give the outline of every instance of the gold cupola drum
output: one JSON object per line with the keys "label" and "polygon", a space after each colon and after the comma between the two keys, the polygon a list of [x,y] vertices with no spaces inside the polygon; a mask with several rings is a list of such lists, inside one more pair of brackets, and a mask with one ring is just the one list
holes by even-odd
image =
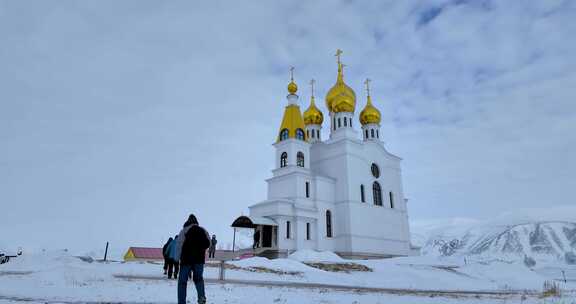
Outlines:
{"label": "gold cupola drum", "polygon": [[311,98],[310,105],[303,115],[304,122],[306,126],[306,134],[309,142],[314,143],[320,141],[321,126],[323,122],[323,113],[317,108],[315,104],[314,89],[315,80],[313,78],[310,82],[311,88]]}
{"label": "gold cupola drum", "polygon": [[370,79],[366,79],[365,82],[367,94],[367,103],[363,110],[360,112],[359,119],[362,126],[363,132],[363,136],[364,140],[379,139],[379,128],[381,120],[381,113],[372,103],[370,92]]}
{"label": "gold cupola drum", "polygon": [[340,58],[342,51],[338,49],[336,54],[338,66],[338,71],[336,84],[329,90],[327,94],[325,99],[328,110],[335,113],[342,112],[349,112],[353,113],[355,109],[356,99],[356,95],[353,89],[352,89],[344,82],[343,75],[343,65]]}

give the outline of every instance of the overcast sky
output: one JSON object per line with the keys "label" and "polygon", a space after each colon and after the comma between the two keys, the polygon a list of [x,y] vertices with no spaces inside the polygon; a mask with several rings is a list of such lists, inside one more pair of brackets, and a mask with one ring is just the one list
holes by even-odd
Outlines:
{"label": "overcast sky", "polygon": [[464,1],[296,1],[292,3],[271,1],[210,1],[199,7],[195,1],[0,1],[0,243],[28,248],[65,248],[84,250],[103,247],[107,240],[120,251],[131,245],[160,245],[169,234],[175,234],[189,213],[196,213],[202,225],[225,241],[232,238],[231,221],[253,204],[266,198],[266,182],[274,163],[273,144],[284,108],[289,66],[294,66],[303,109],[309,104],[308,80],[316,78],[319,107],[326,113],[323,96],[336,80],[335,49],[342,48],[346,82],[357,91],[359,112],[365,101],[362,80],[372,78],[372,99],[383,115],[382,133],[388,150],[403,158],[403,181],[412,223],[450,217],[484,218],[520,209],[575,205],[576,171],[576,1]]}

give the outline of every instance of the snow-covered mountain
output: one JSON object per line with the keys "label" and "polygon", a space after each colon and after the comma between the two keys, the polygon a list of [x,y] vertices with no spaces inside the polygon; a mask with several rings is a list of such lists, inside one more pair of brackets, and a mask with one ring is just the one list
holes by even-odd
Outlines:
{"label": "snow-covered mountain", "polygon": [[[421,252],[424,255],[463,256],[474,256],[490,258],[517,259],[527,257],[538,259],[554,260],[568,260],[576,251],[576,222],[554,221],[535,221],[537,222],[517,223],[506,225],[491,225],[479,223],[466,227],[457,227],[453,225],[443,228],[437,228],[427,234]],[[421,233],[418,238],[422,239]]]}

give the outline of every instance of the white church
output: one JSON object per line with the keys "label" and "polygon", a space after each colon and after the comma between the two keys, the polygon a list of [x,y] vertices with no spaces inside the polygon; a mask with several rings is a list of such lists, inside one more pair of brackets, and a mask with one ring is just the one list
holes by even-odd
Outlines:
{"label": "white church", "polygon": [[[255,228],[255,252],[260,255],[275,257],[285,256],[296,250],[308,249],[334,252],[344,257],[373,258],[414,255],[419,251],[411,245],[407,204],[403,191],[400,158],[387,151],[380,130],[381,114],[372,102],[369,89],[369,80],[366,80],[367,100],[359,115],[359,119],[355,119],[356,103],[356,93],[344,82],[343,65],[340,58],[342,52],[337,50],[338,70],[336,82],[324,97],[330,118],[325,122],[323,113],[315,106],[313,82],[310,105],[302,115],[299,104],[298,88],[293,78],[288,85],[287,103],[275,143],[276,163],[272,177],[267,180],[268,187],[267,200],[249,206],[249,216],[241,216],[233,222],[233,227]],[[320,138],[323,124],[331,129],[329,139]]]}

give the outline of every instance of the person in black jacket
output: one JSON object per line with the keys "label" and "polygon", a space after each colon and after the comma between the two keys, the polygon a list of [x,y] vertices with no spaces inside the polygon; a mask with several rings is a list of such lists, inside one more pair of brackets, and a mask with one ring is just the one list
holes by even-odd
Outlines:
{"label": "person in black jacket", "polygon": [[180,262],[180,273],[178,279],[178,287],[177,291],[179,304],[186,304],[187,284],[190,273],[192,273],[192,278],[196,288],[198,297],[198,304],[206,304],[203,274],[206,250],[210,247],[210,238],[208,233],[204,228],[200,227],[198,221],[192,213],[184,224],[183,228],[179,234],[176,252],[176,260]]}
{"label": "person in black jacket", "polygon": [[163,247],[163,251],[164,265],[163,270],[164,268],[164,275],[168,274],[167,273],[168,267],[170,262],[167,250],[168,250],[168,247],[173,240],[173,239],[174,238],[170,237]]}

